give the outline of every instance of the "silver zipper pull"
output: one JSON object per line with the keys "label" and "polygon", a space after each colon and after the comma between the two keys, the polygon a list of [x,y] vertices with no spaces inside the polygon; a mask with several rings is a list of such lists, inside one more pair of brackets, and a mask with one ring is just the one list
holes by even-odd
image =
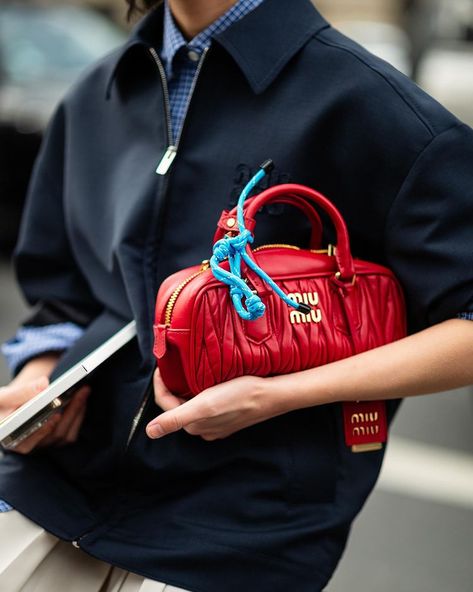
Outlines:
{"label": "silver zipper pull", "polygon": [[164,155],[158,165],[156,171],[157,175],[166,175],[170,168],[177,154],[177,147],[173,145],[169,145]]}

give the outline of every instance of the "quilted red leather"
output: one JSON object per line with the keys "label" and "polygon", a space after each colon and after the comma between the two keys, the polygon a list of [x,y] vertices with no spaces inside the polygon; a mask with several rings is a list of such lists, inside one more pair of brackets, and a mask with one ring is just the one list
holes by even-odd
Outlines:
{"label": "quilted red leather", "polygon": [[[261,297],[266,307],[265,316],[254,321],[244,321],[237,314],[230,300],[228,287],[217,280],[205,264],[177,272],[164,281],[157,296],[154,331],[155,337],[154,353],[164,382],[173,393],[190,398],[211,386],[242,375],[266,376],[290,373],[319,366],[402,338],[406,333],[404,302],[400,285],[390,270],[377,264],[352,258],[346,225],[338,210],[324,196],[305,186],[289,184],[271,188],[248,201],[244,215],[253,220],[259,208],[268,202],[281,201],[295,205],[306,212],[308,202],[300,199],[310,200],[326,211],[334,223],[337,234],[337,245],[334,256],[288,246],[278,246],[256,249],[251,254],[259,265],[296,301],[304,302],[312,307],[311,313],[306,315],[290,308],[261,281],[246,270],[243,275]],[[312,241],[318,243],[320,238],[319,216],[311,216],[313,227]],[[237,216],[235,211],[223,213],[223,221]],[[350,442],[346,443],[362,443],[370,440],[366,438],[351,438]],[[216,234],[216,238],[222,237],[222,223]],[[362,430],[355,423],[353,429]]]}

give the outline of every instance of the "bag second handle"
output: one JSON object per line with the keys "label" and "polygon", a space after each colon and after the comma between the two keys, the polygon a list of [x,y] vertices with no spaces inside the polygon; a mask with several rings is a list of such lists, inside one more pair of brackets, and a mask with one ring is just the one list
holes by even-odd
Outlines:
{"label": "bag second handle", "polygon": [[[353,260],[351,253],[348,231],[343,218],[337,208],[322,194],[308,187],[297,184],[282,184],[268,189],[257,195],[248,201],[245,210],[245,218],[254,219],[259,209],[269,203],[275,203],[279,201],[284,203],[293,205],[304,211],[305,209],[300,207],[300,199],[304,198],[316,206],[320,207],[329,217],[334,225],[337,237],[337,245],[335,251],[335,255],[339,272],[338,280],[345,282],[352,282],[355,274]],[[227,215],[236,217],[237,209],[235,208]],[[221,231],[219,228],[216,236],[220,237]]]}

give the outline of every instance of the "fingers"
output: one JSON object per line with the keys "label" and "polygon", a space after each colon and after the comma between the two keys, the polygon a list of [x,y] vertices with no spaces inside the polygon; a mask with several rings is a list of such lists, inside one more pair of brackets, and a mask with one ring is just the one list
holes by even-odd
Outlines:
{"label": "fingers", "polygon": [[81,409],[80,408],[76,416],[71,424],[67,433],[65,437],[65,444],[73,443],[77,440],[79,433],[81,427],[84,419],[87,407],[84,403]]}
{"label": "fingers", "polygon": [[39,443],[41,447],[53,445],[63,445],[75,442],[78,436],[86,411],[86,402],[90,392],[90,388],[86,386],[78,390],[70,402],[65,408],[62,414],[58,414],[61,420],[57,423],[55,430],[51,433],[44,440]]}
{"label": "fingers", "polygon": [[57,426],[60,420],[59,415],[53,415],[47,422],[47,423],[35,432],[29,437],[16,447],[15,447],[13,451],[20,454],[27,454],[31,452],[39,443],[50,435],[54,430]]}
{"label": "fingers", "polygon": [[165,412],[153,420],[149,423],[146,430],[149,437],[154,439],[175,432],[192,423],[208,418],[211,414],[208,406],[203,399],[196,397],[175,408]]}
{"label": "fingers", "polygon": [[185,402],[185,399],[176,396],[171,393],[164,383],[159,372],[159,369],[156,369],[153,379],[154,393],[155,397],[155,401],[158,406],[165,411],[173,409],[179,406]]}

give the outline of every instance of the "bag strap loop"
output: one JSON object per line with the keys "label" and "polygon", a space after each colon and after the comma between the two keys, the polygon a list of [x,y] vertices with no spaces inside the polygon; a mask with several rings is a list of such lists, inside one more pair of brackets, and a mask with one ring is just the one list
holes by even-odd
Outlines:
{"label": "bag strap loop", "polygon": [[[311,226],[311,232],[309,245],[309,249],[316,250],[321,248],[322,240],[322,223],[319,215],[312,205],[303,197],[296,194],[288,195],[276,195],[268,200],[264,205],[275,204],[286,204],[295,207],[304,214],[309,219]],[[224,210],[221,215],[213,241],[214,243],[223,238],[226,233],[236,231],[237,206],[230,211]],[[244,212],[245,227],[253,233],[256,223],[254,217],[250,217],[248,213],[250,205],[259,196],[254,196],[247,199],[245,203],[245,214]],[[254,216],[258,213],[256,209]]]}

